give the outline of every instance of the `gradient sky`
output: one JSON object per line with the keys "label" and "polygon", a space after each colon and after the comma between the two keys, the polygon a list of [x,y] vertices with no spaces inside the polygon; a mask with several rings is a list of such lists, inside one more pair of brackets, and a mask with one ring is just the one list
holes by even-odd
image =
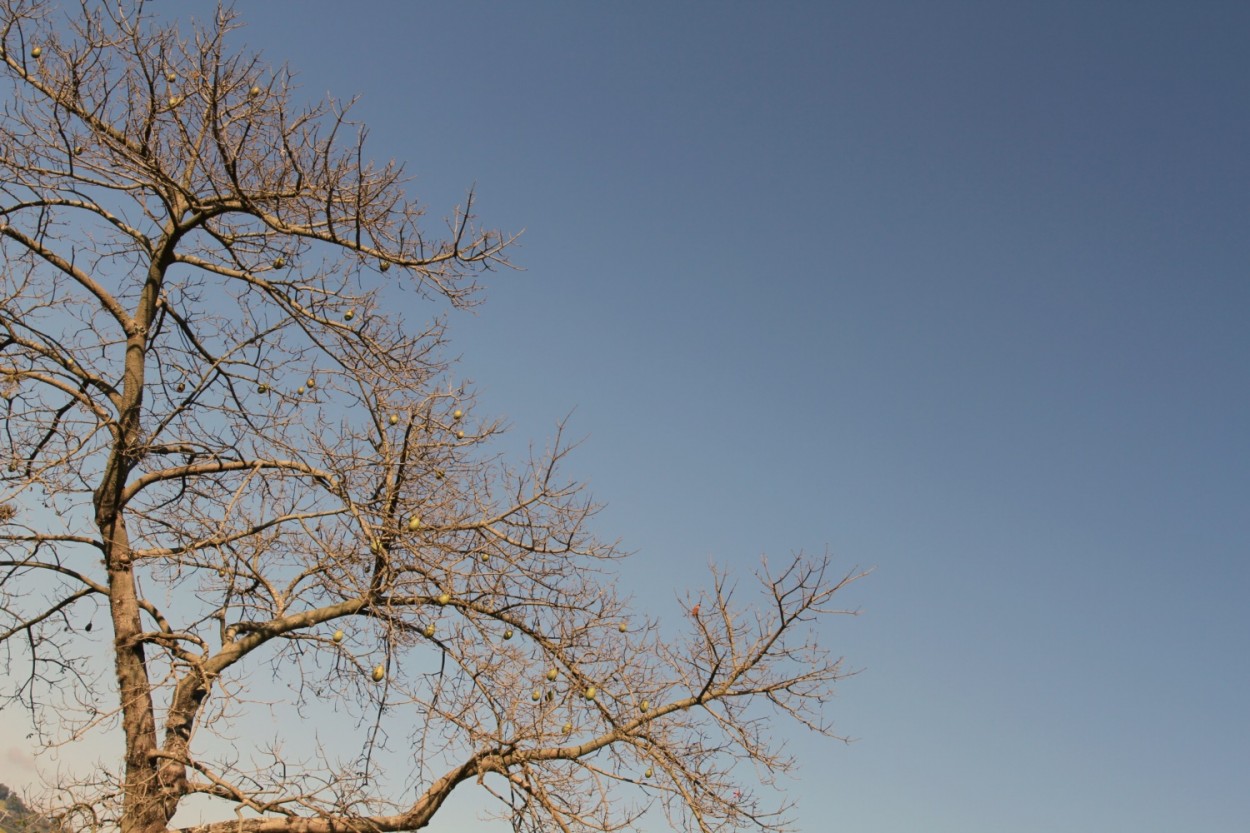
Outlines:
{"label": "gradient sky", "polygon": [[[486,306],[452,318],[452,345],[485,410],[510,418],[509,450],[544,443],[562,416],[585,442],[568,467],[607,505],[597,528],[638,554],[621,571],[642,606],[676,615],[675,589],[704,585],[711,560],[747,575],[762,554],[828,550],[843,568],[876,568],[843,602],[863,612],[825,630],[829,645],[864,673],[842,685],[830,712],[850,746],[785,731],[804,768],[791,786],[801,830],[877,833],[1244,832],[1250,822],[1250,56],[1250,5],[1237,2],[629,2],[373,2],[245,0],[237,5],[249,26],[234,39],[296,69],[307,97],[363,95],[356,108],[377,158],[405,160],[436,222],[475,184],[483,223],[525,233],[513,257],[525,271],[488,274]],[[198,0],[162,8],[210,9]],[[471,791],[455,812],[472,814]]]}

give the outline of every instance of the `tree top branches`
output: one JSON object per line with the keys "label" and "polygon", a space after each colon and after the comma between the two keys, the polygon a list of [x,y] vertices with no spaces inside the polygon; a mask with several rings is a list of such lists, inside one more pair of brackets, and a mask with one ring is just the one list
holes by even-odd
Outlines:
{"label": "tree top branches", "polygon": [[[298,105],[289,74],[228,46],[237,19],[227,7],[189,28],[151,16],[142,3],[83,3],[68,13],[49,3],[0,0],[0,409],[0,640],[8,668],[0,703],[25,710],[47,747],[100,733],[117,741],[117,762],[57,783],[56,807],[66,827],[151,832],[168,829],[183,799],[209,795],[237,812],[229,821],[202,825],[202,833],[323,833],[415,830],[429,824],[455,789],[480,789],[519,830],[620,830],[654,807],[680,830],[784,829],[787,805],[749,787],[790,767],[769,726],[777,715],[830,735],[823,707],[844,670],[812,628],[855,574],[833,575],[823,557],[761,568],[759,604],[749,612],[722,573],[687,608],[680,634],[631,612],[609,569],[623,554],[589,527],[596,506],[559,468],[569,449],[558,432],[549,450],[511,464],[489,451],[501,423],[478,413],[471,393],[451,380],[439,310],[477,303],[476,274],[505,264],[510,237],[475,224],[471,195],[434,236],[398,165],[369,163],[361,129],[338,104]],[[396,312],[407,297],[433,310],[421,324]]]}

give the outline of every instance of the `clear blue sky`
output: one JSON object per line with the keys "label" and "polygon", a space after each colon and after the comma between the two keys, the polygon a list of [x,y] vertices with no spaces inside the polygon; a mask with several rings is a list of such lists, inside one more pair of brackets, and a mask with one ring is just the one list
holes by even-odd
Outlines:
{"label": "clear blue sky", "polygon": [[236,39],[297,70],[307,96],[356,94],[376,157],[406,160],[435,222],[476,182],[482,221],[525,234],[513,257],[526,271],[488,275],[488,304],[452,321],[453,346],[487,409],[510,417],[512,448],[543,441],[570,410],[572,433],[587,439],[570,466],[607,505],[598,529],[636,552],[622,580],[658,611],[674,609],[672,588],[704,583],[709,559],[747,572],[763,553],[830,550],[843,566],[876,567],[844,600],[864,613],[827,631],[832,646],[864,674],[844,684],[831,712],[851,746],[792,736],[805,769],[792,787],[804,832],[1241,833],[1250,819],[1250,82],[1250,5],[1236,2],[1111,2],[525,3],[269,0],[238,3],[249,27]]}

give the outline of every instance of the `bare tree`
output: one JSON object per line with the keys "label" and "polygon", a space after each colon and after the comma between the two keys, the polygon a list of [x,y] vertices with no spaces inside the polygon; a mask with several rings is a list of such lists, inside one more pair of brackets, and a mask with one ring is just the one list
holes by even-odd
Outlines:
{"label": "bare tree", "polygon": [[0,31],[5,89],[0,120],[0,383],[4,412],[0,492],[0,635],[8,667],[3,707],[26,709],[44,745],[71,743],[96,732],[119,739],[120,762],[56,785],[58,812],[69,829],[167,830],[181,800],[203,794],[230,803],[237,818],[197,828],[204,833],[315,833],[416,830],[428,824],[458,785],[478,785],[518,830],[619,830],[654,807],[677,829],[783,829],[787,800],[751,790],[791,764],[768,736],[776,712],[829,735],[821,709],[843,668],[813,640],[811,625],[848,580],[803,557],[760,575],[764,604],[750,613],[732,604],[732,584],[716,573],[709,591],[688,598],[682,636],[630,612],[611,579],[618,550],[587,528],[595,507],[558,473],[566,443],[512,467],[488,452],[499,423],[475,415],[471,393],[452,385],[438,317],[418,326],[392,311],[419,303],[460,308],[476,303],[475,274],[506,262],[507,236],[475,226],[471,197],[435,239],[425,233],[399,167],[365,162],[362,131],[337,104],[297,107],[288,74],[226,45],[237,21],[227,8],[184,32],[145,13],[143,4],[84,2],[69,15],[36,0],[0,0]]}

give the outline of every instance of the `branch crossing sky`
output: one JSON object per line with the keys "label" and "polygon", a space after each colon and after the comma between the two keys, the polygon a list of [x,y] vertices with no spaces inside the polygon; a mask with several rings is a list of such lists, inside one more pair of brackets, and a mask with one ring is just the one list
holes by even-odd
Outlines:
{"label": "branch crossing sky", "polygon": [[[676,617],[675,589],[705,585],[709,560],[748,574],[763,553],[828,550],[845,566],[876,567],[844,600],[863,615],[838,621],[823,636],[863,674],[844,683],[829,712],[852,745],[822,742],[783,727],[802,770],[788,786],[801,830],[885,833],[1243,832],[1250,817],[1250,151],[1250,4],[1228,2],[733,2],[532,3],[270,1],[237,5],[248,27],[235,38],[294,68],[308,97],[363,95],[356,107],[377,158],[404,160],[434,224],[475,184],[482,222],[525,233],[513,257],[526,271],[488,274],[487,304],[451,320],[452,347],[481,394],[479,408],[511,418],[510,449],[546,441],[561,416],[586,440],[569,468],[606,504],[598,530],[636,553],[620,579],[653,613]],[[438,829],[454,830],[476,811],[468,794]],[[21,740],[3,731],[8,758],[22,755]]]}

